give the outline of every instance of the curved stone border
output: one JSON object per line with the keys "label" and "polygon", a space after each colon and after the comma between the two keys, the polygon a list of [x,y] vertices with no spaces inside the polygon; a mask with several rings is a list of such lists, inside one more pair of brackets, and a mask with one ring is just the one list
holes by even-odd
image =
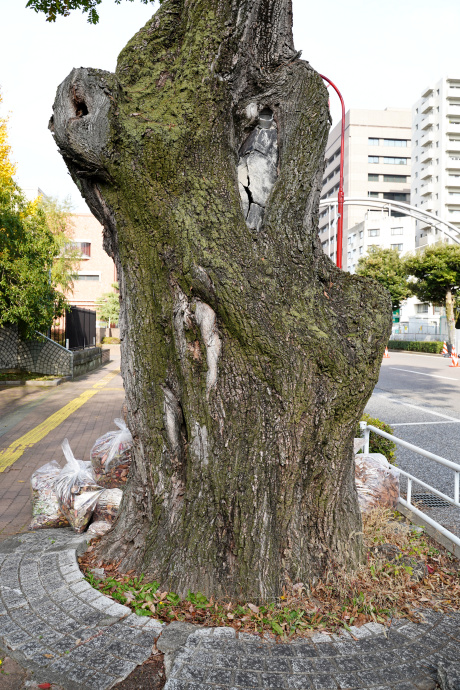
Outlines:
{"label": "curved stone border", "polygon": [[64,686],[67,690],[106,690],[125,678],[150,656],[154,642],[164,652],[168,680],[164,690],[248,690],[252,688],[282,690],[351,690],[355,688],[381,690],[432,690],[436,687],[437,667],[446,668],[460,656],[460,613],[448,616],[424,609],[425,623],[417,625],[404,620],[398,621],[388,630],[374,623],[351,629],[357,641],[346,633],[332,636],[322,634],[285,644],[276,644],[245,633],[236,636],[233,628],[198,628],[186,623],[172,623],[165,628],[164,624],[149,617],[141,617],[89,586],[79,568],[76,555],[87,545],[85,535],[79,536],[67,528],[22,534],[0,543],[0,646],[24,667],[32,671],[36,682],[53,682]]}
{"label": "curved stone border", "polygon": [[0,543],[0,645],[24,667],[33,671],[37,682],[52,682],[62,685],[68,690],[105,690],[128,676],[136,666],[142,663],[151,655],[152,647],[161,632],[164,624],[151,618],[137,616],[127,607],[120,605],[91,587],[84,579],[77,562],[78,549],[84,550],[87,540],[68,529],[58,529],[22,534]]}
{"label": "curved stone border", "polygon": [[186,644],[176,653],[169,678],[164,690],[248,690],[264,688],[278,690],[350,690],[354,689],[393,690],[432,690],[436,688],[437,666],[443,661],[458,659],[460,651],[460,613],[450,617],[424,610],[426,624],[416,624],[403,620],[383,634],[381,626],[372,623],[353,630],[361,638],[356,641],[351,638],[318,634],[308,639],[298,640],[289,644],[266,642],[255,636],[240,634],[237,638],[232,628],[199,629],[188,637]]}

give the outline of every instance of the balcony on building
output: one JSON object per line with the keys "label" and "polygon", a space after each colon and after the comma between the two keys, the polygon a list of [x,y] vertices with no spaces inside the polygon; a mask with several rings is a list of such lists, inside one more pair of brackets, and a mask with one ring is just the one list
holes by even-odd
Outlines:
{"label": "balcony on building", "polygon": [[451,84],[449,84],[447,92],[447,97],[450,99],[456,99],[460,101],[460,84],[455,85]]}
{"label": "balcony on building", "polygon": [[420,177],[421,179],[425,179],[429,178],[433,176],[433,167],[434,166],[430,165],[425,167],[420,171]]}
{"label": "balcony on building", "polygon": [[425,147],[433,143],[433,130],[429,130],[421,136],[420,141],[420,146]]}
{"label": "balcony on building", "polygon": [[460,134],[460,122],[454,121],[448,121],[446,126],[446,130],[447,134]]}
{"label": "balcony on building", "polygon": [[433,183],[429,182],[430,183],[422,184],[420,188],[420,192],[421,196],[427,196],[432,194],[433,192]]}
{"label": "balcony on building", "polygon": [[428,163],[432,161],[433,153],[433,147],[428,146],[423,148],[420,157],[420,161],[423,163]]}
{"label": "balcony on building", "polygon": [[431,97],[423,101],[420,109],[422,113],[426,113],[433,109],[434,105],[434,99]]}
{"label": "balcony on building", "polygon": [[434,115],[432,114],[428,114],[421,122],[420,129],[423,130],[433,127],[434,123]]}
{"label": "balcony on building", "polygon": [[460,102],[457,102],[451,99],[449,99],[446,103],[446,114],[448,117],[450,116],[457,117],[455,116],[460,116]]}

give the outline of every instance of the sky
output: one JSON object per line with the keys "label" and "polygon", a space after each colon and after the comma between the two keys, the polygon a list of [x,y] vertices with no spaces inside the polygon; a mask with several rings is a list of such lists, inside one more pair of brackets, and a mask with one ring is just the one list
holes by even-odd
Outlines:
{"label": "sky", "polygon": [[[326,0],[321,2],[293,0],[295,46],[314,68],[334,82],[344,97],[346,110],[353,108],[383,109],[387,107],[410,108],[424,89],[444,76],[460,77],[460,55],[458,37],[460,22],[460,3],[456,0],[438,0],[435,9],[433,0]],[[100,22],[95,26],[88,24],[84,15],[78,11],[53,23],[46,22],[45,16],[25,7],[26,0],[0,0],[1,23],[0,46],[0,88],[3,98],[0,115],[10,114],[9,135],[13,159],[17,164],[17,181],[24,188],[40,188],[48,195],[62,199],[70,197],[75,213],[89,211],[70,177],[47,127],[57,87],[74,67],[86,66],[114,71],[118,54],[127,42],[152,16],[158,4],[143,5],[139,0],[116,5],[114,0],[103,0],[99,10]],[[331,93],[331,111],[334,124],[341,119],[338,98]]]}

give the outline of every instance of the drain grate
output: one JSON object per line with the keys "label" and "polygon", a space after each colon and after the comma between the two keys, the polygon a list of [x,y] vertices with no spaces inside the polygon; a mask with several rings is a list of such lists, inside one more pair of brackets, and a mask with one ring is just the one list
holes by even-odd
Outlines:
{"label": "drain grate", "polygon": [[428,507],[450,507],[451,504],[436,495],[428,493],[417,493],[412,495],[412,501],[418,502]]}

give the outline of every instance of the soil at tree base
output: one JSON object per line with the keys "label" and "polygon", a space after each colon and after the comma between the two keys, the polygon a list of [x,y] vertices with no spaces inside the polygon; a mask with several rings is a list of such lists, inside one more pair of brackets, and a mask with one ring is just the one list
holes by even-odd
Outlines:
{"label": "soil at tree base", "polygon": [[134,670],[126,679],[114,686],[118,690],[162,690],[166,682],[164,663],[164,655],[158,652],[154,652],[148,660]]}

